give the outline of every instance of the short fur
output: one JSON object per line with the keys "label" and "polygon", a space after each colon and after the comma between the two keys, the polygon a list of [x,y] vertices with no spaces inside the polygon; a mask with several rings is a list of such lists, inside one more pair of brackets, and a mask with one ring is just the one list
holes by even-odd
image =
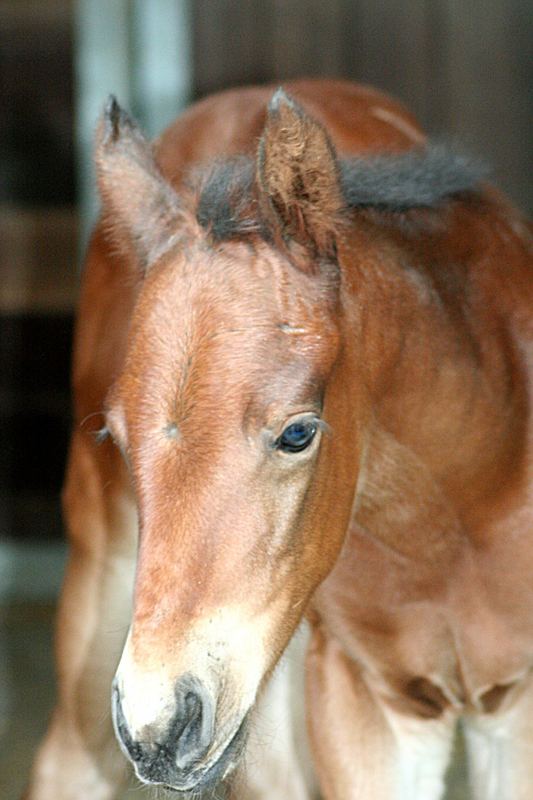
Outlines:
{"label": "short fur", "polygon": [[[227,800],[310,800],[301,765],[315,771],[323,800],[441,800],[456,720],[463,718],[473,796],[485,800],[530,800],[533,796],[533,267],[530,231],[510,204],[493,190],[450,201],[477,186],[481,173],[467,162],[426,145],[417,123],[400,105],[367,87],[322,79],[288,84],[301,106],[269,87],[234,90],[199,102],[151,145],[112,101],[98,130],[97,161],[103,216],[91,240],[83,283],[74,353],[74,427],[63,501],[72,546],[58,617],[59,700],[24,800],[116,800],[126,771],[116,751],[109,707],[112,682],[114,721],[123,750],[142,780],[207,798],[222,779]],[[291,454],[272,446],[296,420],[317,422],[308,449]],[[274,667],[305,615],[311,630],[304,665]],[[307,762],[294,708],[307,717],[311,763]],[[251,734],[242,775],[231,774],[248,728]],[[213,240],[256,229],[261,233],[213,246]],[[265,709],[273,671],[278,702]],[[111,435],[99,444],[93,434],[103,423]],[[326,258],[338,231],[337,259]]]}

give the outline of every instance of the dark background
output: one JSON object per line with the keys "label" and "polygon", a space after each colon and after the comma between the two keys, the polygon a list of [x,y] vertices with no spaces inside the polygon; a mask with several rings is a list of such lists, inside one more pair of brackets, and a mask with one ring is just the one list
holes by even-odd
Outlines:
{"label": "dark background", "polygon": [[[79,5],[65,0],[0,0],[0,538],[10,540],[53,538],[61,533],[57,498],[63,470],[69,427],[68,362],[78,275],[78,215],[73,133],[77,98],[74,68],[76,53],[75,18]],[[531,125],[533,121],[533,4],[527,0],[295,0],[193,0],[191,6],[192,98],[232,85],[302,76],[340,76],[374,84],[404,100],[432,133],[450,136],[493,164],[496,178],[525,211],[533,210]]]}

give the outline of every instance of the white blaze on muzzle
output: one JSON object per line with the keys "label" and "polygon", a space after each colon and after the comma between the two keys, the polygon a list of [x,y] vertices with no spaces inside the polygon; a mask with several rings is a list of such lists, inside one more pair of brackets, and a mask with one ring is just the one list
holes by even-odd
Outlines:
{"label": "white blaze on muzzle", "polygon": [[158,740],[168,728],[176,712],[176,686],[183,676],[189,676],[200,682],[211,697],[216,708],[216,719],[213,747],[221,746],[224,735],[230,735],[255,702],[258,689],[265,673],[270,666],[265,645],[268,629],[273,622],[268,614],[252,617],[237,607],[220,608],[196,621],[187,632],[186,638],[176,642],[174,650],[165,643],[159,663],[156,652],[152,649],[149,654],[149,664],[143,664],[136,657],[132,631],[128,636],[116,675],[115,683],[121,702],[123,716],[133,740]]}

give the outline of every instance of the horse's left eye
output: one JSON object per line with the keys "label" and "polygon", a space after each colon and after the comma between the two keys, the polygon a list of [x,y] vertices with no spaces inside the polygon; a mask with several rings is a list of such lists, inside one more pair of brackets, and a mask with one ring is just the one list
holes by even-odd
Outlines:
{"label": "horse's left eye", "polygon": [[309,447],[315,437],[317,430],[317,424],[313,421],[302,421],[293,423],[287,426],[275,443],[275,448],[285,452],[294,453],[302,451]]}

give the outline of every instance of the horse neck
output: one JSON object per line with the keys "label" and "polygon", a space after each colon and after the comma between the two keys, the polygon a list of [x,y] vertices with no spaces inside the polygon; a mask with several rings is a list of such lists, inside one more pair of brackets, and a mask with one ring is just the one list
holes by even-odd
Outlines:
{"label": "horse neck", "polygon": [[[448,276],[442,275],[436,280],[433,266],[395,247],[383,248],[368,243],[365,249],[350,248],[352,259],[343,265],[346,278],[345,319],[351,330],[343,339],[350,338],[351,362],[356,384],[366,387],[367,442],[381,442],[375,449],[385,459],[383,432],[397,455],[398,447],[415,455],[445,490],[460,498],[466,484],[475,492],[487,492],[499,483],[502,465],[510,465],[519,450],[524,420],[524,385],[509,355],[514,345],[504,323],[494,319],[481,297],[474,298],[464,290],[465,278],[452,267]],[[352,258],[355,252],[367,252],[364,264]]]}

